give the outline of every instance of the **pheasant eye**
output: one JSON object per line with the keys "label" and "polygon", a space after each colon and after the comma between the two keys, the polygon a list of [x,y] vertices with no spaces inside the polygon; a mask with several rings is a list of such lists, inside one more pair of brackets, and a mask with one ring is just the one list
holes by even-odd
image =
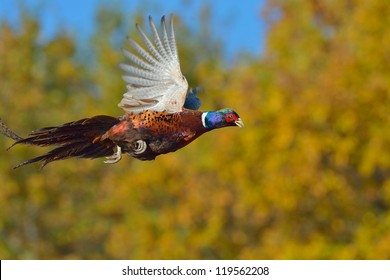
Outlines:
{"label": "pheasant eye", "polygon": [[230,114],[227,114],[225,118],[226,120],[226,121],[230,122],[234,120],[234,115],[232,113],[228,113]]}

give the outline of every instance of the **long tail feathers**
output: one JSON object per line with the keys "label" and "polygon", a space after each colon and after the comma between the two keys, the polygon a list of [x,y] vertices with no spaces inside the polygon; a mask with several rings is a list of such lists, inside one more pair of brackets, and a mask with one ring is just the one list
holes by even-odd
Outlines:
{"label": "long tail feathers", "polygon": [[6,126],[3,122],[1,118],[0,119],[0,133],[1,133],[10,138],[16,141],[22,140],[23,138],[19,136]]}
{"label": "long tail feathers", "polygon": [[65,159],[73,157],[84,158],[90,158],[90,159],[108,156],[112,155],[115,150],[115,144],[111,141],[107,139],[103,141],[95,141],[113,126],[120,121],[116,118],[102,115],[67,123],[61,126],[55,127],[47,127],[35,131],[26,138],[21,138],[14,133],[0,121],[0,132],[17,141],[11,147],[18,144],[27,144],[39,146],[49,146],[53,145],[58,147],[50,151],[46,154],[26,161],[14,167],[17,168],[35,162],[42,162],[42,167],[53,161]]}

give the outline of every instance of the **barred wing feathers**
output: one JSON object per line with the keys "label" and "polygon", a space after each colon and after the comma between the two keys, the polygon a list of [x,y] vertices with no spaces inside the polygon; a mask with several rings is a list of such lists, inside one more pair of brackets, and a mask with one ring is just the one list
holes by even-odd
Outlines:
{"label": "barred wing feathers", "polygon": [[181,72],[179,59],[174,32],[172,16],[170,19],[168,32],[164,16],[161,20],[161,31],[159,35],[156,27],[153,22],[151,17],[148,18],[153,35],[154,44],[151,41],[140,27],[136,25],[137,30],[146,48],[144,48],[130,38],[128,40],[135,52],[123,51],[124,55],[131,61],[131,64],[123,63],[120,64],[121,69],[127,74],[123,76],[124,81],[127,82],[127,90],[118,106],[128,113],[138,113],[144,110],[165,111],[174,113],[182,111],[188,89],[188,84]]}

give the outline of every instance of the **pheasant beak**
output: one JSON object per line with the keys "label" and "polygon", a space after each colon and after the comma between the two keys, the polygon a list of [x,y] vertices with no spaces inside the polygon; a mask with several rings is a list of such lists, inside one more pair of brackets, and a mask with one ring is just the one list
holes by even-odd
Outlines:
{"label": "pheasant beak", "polygon": [[243,120],[242,122],[241,118],[238,118],[235,122],[236,125],[241,128],[245,126]]}

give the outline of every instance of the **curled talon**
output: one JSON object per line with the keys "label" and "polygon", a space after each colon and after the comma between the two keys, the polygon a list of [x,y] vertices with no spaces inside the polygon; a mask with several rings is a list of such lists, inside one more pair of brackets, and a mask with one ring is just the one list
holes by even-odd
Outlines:
{"label": "curled talon", "polygon": [[105,158],[108,159],[103,162],[105,163],[112,164],[116,163],[121,160],[122,156],[121,155],[122,153],[121,148],[120,146],[116,146],[116,148],[114,154]]}
{"label": "curled talon", "polygon": [[134,153],[137,154],[142,154],[147,149],[147,145],[145,141],[141,140],[137,140],[134,144]]}

